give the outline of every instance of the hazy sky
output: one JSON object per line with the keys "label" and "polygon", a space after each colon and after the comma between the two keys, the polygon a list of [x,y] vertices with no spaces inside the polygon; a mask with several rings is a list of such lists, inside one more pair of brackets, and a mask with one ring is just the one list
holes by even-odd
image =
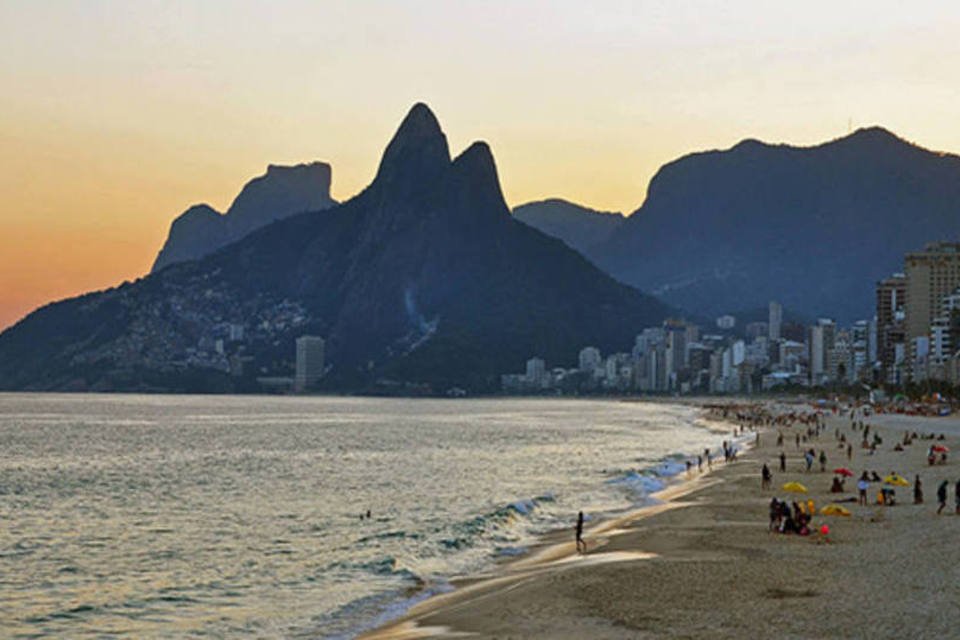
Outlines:
{"label": "hazy sky", "polygon": [[408,108],[418,99],[427,102],[439,116],[455,154],[476,138],[491,143],[509,204],[558,195],[597,208],[630,212],[642,203],[648,181],[661,164],[694,150],[729,147],[745,136],[807,145],[846,134],[849,126],[880,124],[926,147],[960,151],[960,4],[944,2],[650,2],[510,2],[329,0],[253,2],[206,0],[194,2],[0,1],[0,328],[46,301],[116,284],[146,274],[175,215],[201,200],[223,210],[245,181],[264,172],[266,165],[324,159],[332,164],[334,197],[347,199],[372,179],[381,151]]}

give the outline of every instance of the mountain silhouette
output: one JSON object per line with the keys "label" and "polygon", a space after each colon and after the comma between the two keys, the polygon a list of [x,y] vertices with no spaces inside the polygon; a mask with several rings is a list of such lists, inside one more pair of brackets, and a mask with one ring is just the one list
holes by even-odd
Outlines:
{"label": "mountain silhouette", "polygon": [[571,247],[586,255],[590,255],[593,249],[608,241],[625,219],[621,213],[597,211],[562,199],[555,198],[523,204],[514,208],[513,213],[515,218],[553,237],[559,238]]}
{"label": "mountain silhouette", "polygon": [[512,218],[503,198],[493,157],[487,144],[477,141],[452,160],[444,134],[432,112],[421,103],[411,109],[387,147],[373,182],[356,197],[319,215],[309,212],[277,221],[199,261],[174,264],[133,284],[49,305],[0,335],[0,388],[236,390],[241,383],[223,371],[224,359],[209,355],[219,326],[236,323],[245,327],[243,342],[225,349],[245,358],[244,375],[290,375],[295,338],[306,333],[324,337],[330,370],[324,382],[330,389],[363,390],[386,384],[425,384],[438,391],[454,384],[478,391],[499,389],[499,374],[522,370],[526,359],[538,355],[553,365],[574,365],[579,348],[591,344],[606,350],[628,350],[638,329],[661,322],[670,312],[662,303],[610,278],[568,246]]}
{"label": "mountain silhouette", "polygon": [[774,299],[808,317],[827,316],[846,322],[874,315],[874,282],[903,268],[903,255],[933,240],[960,238],[960,157],[928,151],[903,140],[882,128],[872,127],[818,146],[803,148],[746,140],[727,150],[691,154],[663,166],[650,183],[645,203],[621,225],[609,240],[590,249],[586,255],[612,275],[691,312],[708,315],[761,306]]}
{"label": "mountain silhouette", "polygon": [[227,245],[272,222],[299,213],[326,209],[337,203],[330,197],[331,169],[327,163],[315,162],[291,166],[269,165],[266,174],[253,179],[244,186],[225,214],[221,214],[207,204],[194,205],[173,221],[166,241],[156,259],[151,271],[156,272],[173,263],[199,259]]}

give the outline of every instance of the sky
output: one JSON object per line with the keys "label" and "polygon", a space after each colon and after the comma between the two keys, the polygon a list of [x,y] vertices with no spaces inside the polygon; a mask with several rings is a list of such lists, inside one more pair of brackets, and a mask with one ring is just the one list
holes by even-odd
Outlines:
{"label": "sky", "polygon": [[347,200],[372,180],[381,152],[410,105],[421,100],[432,106],[456,154],[478,138],[492,146],[508,204],[559,196],[597,209],[633,212],[643,201],[649,180],[661,165],[693,151],[729,147],[745,137],[807,146],[845,135],[852,127],[881,125],[925,148],[960,152],[960,4],[943,2],[844,1],[792,3],[731,1],[574,1],[367,0],[138,2],[0,0],[0,329],[46,302],[136,279],[148,272],[173,218],[192,204],[206,202],[223,211],[247,180],[264,172],[267,165],[323,160],[333,165],[333,197]]}

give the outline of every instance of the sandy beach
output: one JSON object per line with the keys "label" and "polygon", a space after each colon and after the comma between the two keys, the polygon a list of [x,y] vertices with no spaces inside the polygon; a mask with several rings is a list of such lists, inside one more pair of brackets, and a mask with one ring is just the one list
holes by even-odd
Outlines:
{"label": "sandy beach", "polygon": [[[547,545],[529,557],[504,567],[498,575],[461,582],[456,591],[424,601],[403,618],[363,638],[483,637],[496,638],[937,638],[960,636],[960,516],[954,514],[954,492],[960,469],[955,459],[930,467],[926,457],[931,441],[918,439],[901,451],[893,451],[905,432],[946,434],[944,443],[960,454],[960,418],[923,418],[892,415],[872,416],[864,421],[884,438],[874,455],[859,447],[861,435],[843,415],[827,417],[825,431],[805,445],[827,453],[827,472],[807,471],[802,450],[795,446],[794,432],[806,433],[806,425],[783,429],[784,447],[776,446],[777,426],[761,430],[760,445],[708,474],[671,487],[658,496],[664,503],[588,530],[589,553],[577,557],[572,541]],[[858,476],[865,470],[884,476],[895,471],[912,482],[916,473],[921,477],[926,502],[915,506],[912,487],[897,488],[898,505],[882,506],[875,503],[879,483],[871,485],[869,505],[844,504],[853,514],[849,517],[816,516],[814,526],[829,525],[829,537],[768,533],[768,514],[771,497],[798,498],[780,489],[785,482],[803,482],[819,509],[834,500],[856,496],[856,477],[847,480],[844,494],[831,494],[832,468],[847,466]],[[942,480],[949,480],[948,503],[943,515],[937,516],[936,489]],[[835,434],[838,429],[854,444],[852,461],[839,446]],[[761,489],[760,467],[766,462],[773,472],[772,489]],[[787,455],[787,473],[778,472],[780,450]]]}

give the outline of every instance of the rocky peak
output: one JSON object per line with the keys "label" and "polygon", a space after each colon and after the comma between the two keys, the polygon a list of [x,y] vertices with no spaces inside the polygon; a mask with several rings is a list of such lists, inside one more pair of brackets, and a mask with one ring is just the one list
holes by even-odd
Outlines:
{"label": "rocky peak", "polygon": [[238,239],[253,230],[271,222],[297,213],[325,209],[336,203],[330,198],[331,166],[323,161],[291,166],[269,165],[265,174],[252,180],[245,185],[226,213],[232,239]]}
{"label": "rocky peak", "polygon": [[444,173],[449,169],[450,157],[447,140],[435,116],[425,104],[417,103],[411,108],[385,150],[374,183],[378,187],[385,190],[398,197],[403,197],[421,190],[426,184],[442,178]]}
{"label": "rocky peak", "polygon": [[453,161],[453,178],[455,182],[458,201],[456,209],[464,212],[481,211],[488,216],[509,219],[510,213],[503,196],[495,163],[491,150],[486,142],[478,141],[472,144]]}

